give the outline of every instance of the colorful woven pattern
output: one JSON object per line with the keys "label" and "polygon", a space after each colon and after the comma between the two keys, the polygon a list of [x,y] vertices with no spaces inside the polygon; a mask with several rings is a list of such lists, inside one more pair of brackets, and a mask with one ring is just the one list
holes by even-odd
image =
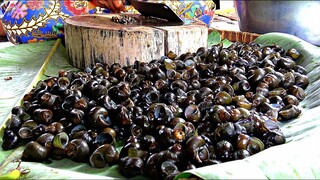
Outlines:
{"label": "colorful woven pattern", "polygon": [[[93,6],[89,1],[85,0],[41,0],[37,1],[33,0],[19,0],[17,1],[12,1],[1,8],[4,15],[3,14],[2,20],[3,26],[9,40],[13,43],[25,43],[34,42],[63,37],[63,28],[64,20],[70,16],[88,14],[107,12],[111,12],[110,11]],[[212,21],[214,14],[215,4],[211,1],[195,1],[179,0],[169,1],[161,0],[157,2],[164,2],[177,12],[177,14],[184,18],[196,18],[201,20],[209,25]]]}

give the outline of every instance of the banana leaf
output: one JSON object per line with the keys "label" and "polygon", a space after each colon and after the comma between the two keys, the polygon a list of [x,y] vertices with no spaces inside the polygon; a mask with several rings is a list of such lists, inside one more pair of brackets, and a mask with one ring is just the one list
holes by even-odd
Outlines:
{"label": "banana leaf", "polygon": [[[208,166],[187,171],[179,174],[175,179],[184,178],[189,178],[195,176],[205,179],[320,179],[320,153],[318,149],[320,142],[318,139],[320,132],[320,117],[318,114],[320,101],[317,97],[319,92],[319,67],[320,49],[300,39],[290,35],[279,33],[271,33],[259,36],[255,41],[261,45],[277,44],[286,49],[293,47],[300,51],[304,55],[296,61],[307,69],[310,84],[306,90],[307,96],[305,100],[299,104],[302,109],[302,113],[297,119],[287,122],[279,122],[282,129],[287,139],[286,144],[269,148],[259,153],[245,159]],[[100,169],[93,168],[87,163],[78,163],[67,159],[56,161],[49,161],[45,163],[22,162],[21,168],[30,170],[30,172],[20,178],[41,179],[92,179],[123,179],[124,177],[120,175],[118,165],[113,166]],[[41,54],[37,50],[41,46],[45,49],[47,54],[56,42],[47,42],[43,44],[40,43],[36,45],[30,44],[20,48],[15,49],[11,47],[0,50],[0,68],[4,67],[1,63],[9,50],[13,54],[17,54],[16,59],[7,58],[10,71],[15,72],[15,68],[23,68],[25,64],[30,65],[34,60],[26,58],[26,54],[22,49],[28,49],[34,53],[30,54]],[[68,64],[68,60],[65,49],[61,44],[49,59],[50,59],[48,67],[38,79],[44,78],[48,76],[56,76],[59,69],[69,69],[78,70]],[[11,170],[15,169],[18,163],[13,161],[21,156],[23,146],[11,151],[1,151],[0,156],[0,175],[9,173]],[[41,68],[41,63],[37,69],[25,70],[27,73],[36,73],[23,80],[32,84],[34,77]],[[21,98],[28,85],[23,86],[17,86],[22,90],[15,96]],[[3,106],[7,106],[10,110],[19,99],[11,103],[2,102]],[[1,92],[13,91],[9,87],[3,86]],[[44,52],[43,56],[34,57],[39,61],[47,58]],[[2,119],[7,115],[3,115],[0,119],[0,123],[4,124],[7,119]],[[5,77],[8,75],[0,71],[0,76]],[[133,179],[147,179],[144,177],[140,176]],[[1,105],[0,112],[4,112]],[[48,49],[44,48],[45,44]],[[16,82],[12,84],[20,84]]]}
{"label": "banana leaf", "polygon": [[[33,79],[37,74],[42,66],[52,47],[55,42],[52,41],[43,43],[36,44],[13,46],[9,47],[0,49],[0,77],[1,81],[0,85],[0,89],[2,93],[0,95],[0,123],[3,124],[3,122],[13,106],[17,103],[22,93],[24,93],[27,88],[30,84]],[[11,77],[11,80],[4,80]]]}

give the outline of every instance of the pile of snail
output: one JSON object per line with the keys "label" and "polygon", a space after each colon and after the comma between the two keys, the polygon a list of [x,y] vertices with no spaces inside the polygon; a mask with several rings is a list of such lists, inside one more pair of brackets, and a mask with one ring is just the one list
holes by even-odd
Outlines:
{"label": "pile of snail", "polygon": [[138,16],[124,15],[120,14],[122,15],[116,15],[111,17],[111,21],[112,21],[119,24],[128,25],[142,25],[140,24],[147,25],[151,25],[155,26],[155,25],[159,26],[168,25],[168,20],[154,17],[148,16]]}
{"label": "pile of snail", "polygon": [[129,16],[130,15],[119,15],[117,16],[113,16],[111,17],[111,21],[116,22],[114,23],[127,24],[131,24],[136,23],[140,20],[138,18]]}
{"label": "pile of snail", "polygon": [[58,160],[64,158],[69,158],[74,161],[87,163],[96,168],[103,168],[107,166],[118,165],[122,175],[129,178],[139,175],[160,179],[172,179],[179,173],[186,170],[248,157],[272,146],[284,144],[286,140],[278,124],[299,117],[301,111],[298,105],[305,97],[305,89],[309,83],[306,70],[294,61],[301,55],[294,49],[286,50],[276,45],[264,46],[254,43],[245,44],[237,42],[224,49],[221,44],[206,48],[200,48],[194,53],[186,53],[179,56],[171,52],[159,59],[144,62],[136,61],[133,65],[123,67],[117,63],[110,65],[98,64],[79,72],[61,70],[57,77],[52,77],[39,81],[35,87],[23,97],[23,105],[12,108],[12,116],[4,132],[2,148],[6,150],[15,148],[20,145],[25,145],[21,160],[41,162],[51,159]]}

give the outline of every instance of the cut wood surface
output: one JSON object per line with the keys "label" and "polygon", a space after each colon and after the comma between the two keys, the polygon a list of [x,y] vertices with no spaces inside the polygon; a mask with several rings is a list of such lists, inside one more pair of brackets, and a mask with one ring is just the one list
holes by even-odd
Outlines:
{"label": "cut wood surface", "polygon": [[[129,24],[122,24],[112,21],[112,17],[120,17],[125,15],[115,14],[105,14],[101,15],[92,15],[76,16],[66,19],[65,24],[65,38],[67,53],[68,53],[71,65],[81,68],[89,67],[98,62],[103,63],[112,64],[116,62],[122,65],[128,65],[133,64],[135,60],[143,61],[147,62],[152,60],[157,59],[171,51],[179,55],[188,52],[194,52],[200,47],[207,47],[208,29],[204,23],[197,21],[186,24],[179,25],[170,23],[150,23],[140,22]],[[141,18],[139,14],[127,14],[126,16]]]}

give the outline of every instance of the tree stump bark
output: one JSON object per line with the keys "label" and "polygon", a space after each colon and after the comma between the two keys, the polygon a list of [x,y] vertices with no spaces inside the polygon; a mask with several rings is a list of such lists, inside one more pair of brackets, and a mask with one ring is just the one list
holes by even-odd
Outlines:
{"label": "tree stump bark", "polygon": [[122,17],[125,15],[115,14],[104,14],[102,15],[92,15],[76,16],[66,19],[65,24],[65,41],[67,52],[69,56],[70,64],[76,67],[81,68],[90,67],[96,63],[106,63],[110,65],[114,63],[119,63],[124,66],[133,64],[137,60],[146,62],[157,59],[171,51],[179,55],[188,52],[195,52],[200,47],[207,47],[208,29],[204,23],[196,21],[189,24],[177,25],[166,23],[139,21],[142,16],[135,14],[128,14],[124,17],[133,17],[139,20],[131,24],[123,24],[114,22],[111,17]]}

